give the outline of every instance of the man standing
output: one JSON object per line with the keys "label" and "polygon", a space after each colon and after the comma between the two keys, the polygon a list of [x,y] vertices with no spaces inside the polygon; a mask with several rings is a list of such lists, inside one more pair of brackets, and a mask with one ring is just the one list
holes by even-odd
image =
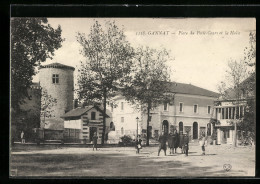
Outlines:
{"label": "man standing", "polygon": [[184,151],[183,149],[184,143],[184,136],[182,131],[180,131],[179,140],[179,148],[181,148],[181,153],[185,152]]}
{"label": "man standing", "polygon": [[186,156],[188,156],[189,144],[189,139],[188,134],[187,132],[184,136],[184,148],[183,149]]}
{"label": "man standing", "polygon": [[98,137],[96,132],[95,131],[93,138],[92,137],[93,143],[93,152],[95,147],[97,152],[97,141]]}
{"label": "man standing", "polygon": [[24,144],[25,142],[25,136],[23,130],[21,133],[21,143]]}
{"label": "man standing", "polygon": [[165,133],[163,131],[160,136],[158,142],[159,140],[159,144],[158,157],[160,154],[161,149],[163,149],[166,157],[166,148],[167,150],[166,145],[166,141],[167,137],[163,134]]}
{"label": "man standing", "polygon": [[202,149],[202,155],[205,155],[205,144],[206,140],[205,133],[202,133],[202,135],[199,142]]}

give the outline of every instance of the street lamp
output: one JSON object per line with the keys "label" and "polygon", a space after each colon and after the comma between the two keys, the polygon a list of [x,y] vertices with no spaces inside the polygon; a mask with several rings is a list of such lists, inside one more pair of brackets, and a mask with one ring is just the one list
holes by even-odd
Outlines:
{"label": "street lamp", "polygon": [[137,124],[137,129],[136,140],[138,136],[138,122],[139,118],[137,117],[136,116]]}

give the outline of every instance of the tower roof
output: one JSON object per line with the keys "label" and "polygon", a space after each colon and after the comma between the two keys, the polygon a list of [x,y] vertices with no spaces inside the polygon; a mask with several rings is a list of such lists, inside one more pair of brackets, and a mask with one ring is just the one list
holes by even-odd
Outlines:
{"label": "tower roof", "polygon": [[46,65],[41,66],[40,68],[56,68],[69,69],[74,71],[76,69],[74,67],[61,64],[56,62],[57,63],[53,63]]}

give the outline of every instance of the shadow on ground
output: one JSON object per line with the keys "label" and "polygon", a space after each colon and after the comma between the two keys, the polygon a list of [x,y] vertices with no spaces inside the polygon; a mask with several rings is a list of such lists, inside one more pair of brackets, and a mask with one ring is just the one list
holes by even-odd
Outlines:
{"label": "shadow on ground", "polygon": [[16,154],[11,156],[11,169],[17,170],[17,176],[61,176],[65,177],[70,176],[120,176],[135,176],[139,177],[144,176],[156,177],[160,176],[171,177],[196,176],[194,177],[217,176],[229,176],[241,174],[242,175],[243,171],[232,171],[227,172],[220,168],[216,170],[216,164],[209,167],[197,166],[193,166],[191,162],[172,160],[168,161],[164,160],[160,157],[146,157],[146,152],[139,155],[127,155],[123,153],[107,153],[107,154],[95,152],[96,153],[76,154],[34,154],[26,155]]}

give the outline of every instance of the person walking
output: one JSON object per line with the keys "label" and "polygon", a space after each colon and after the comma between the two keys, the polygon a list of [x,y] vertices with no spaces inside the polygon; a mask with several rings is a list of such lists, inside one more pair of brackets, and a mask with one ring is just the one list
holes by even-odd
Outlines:
{"label": "person walking", "polygon": [[200,145],[202,150],[202,154],[200,155],[205,155],[205,144],[206,140],[205,133],[202,133],[202,135],[199,142]]}
{"label": "person walking", "polygon": [[167,138],[164,134],[164,132],[162,132],[160,136],[158,142],[159,140],[159,144],[158,157],[160,154],[161,149],[163,149],[166,157],[166,148],[167,150],[166,145]]}
{"label": "person walking", "polygon": [[97,152],[97,141],[98,137],[96,132],[95,131],[93,138],[92,136],[93,144],[93,152],[95,147]]}
{"label": "person walking", "polygon": [[139,154],[140,150],[141,148],[142,150],[142,144],[141,146],[142,139],[141,141],[140,135],[137,136],[136,145],[136,149],[137,149],[136,153]]}
{"label": "person walking", "polygon": [[21,143],[24,144],[25,144],[25,136],[23,130],[21,133]]}
{"label": "person walking", "polygon": [[186,156],[188,156],[189,144],[189,137],[187,132],[184,136],[184,143],[183,150]]}
{"label": "person walking", "polygon": [[170,149],[170,153],[168,154],[172,154],[173,148],[173,134],[171,131],[168,136],[168,148]]}
{"label": "person walking", "polygon": [[179,148],[181,148],[181,153],[184,153],[183,147],[184,143],[184,136],[182,131],[180,131],[179,140]]}
{"label": "person walking", "polygon": [[175,128],[173,135],[173,153],[177,153],[177,149],[179,145],[179,134],[178,134],[176,129]]}

